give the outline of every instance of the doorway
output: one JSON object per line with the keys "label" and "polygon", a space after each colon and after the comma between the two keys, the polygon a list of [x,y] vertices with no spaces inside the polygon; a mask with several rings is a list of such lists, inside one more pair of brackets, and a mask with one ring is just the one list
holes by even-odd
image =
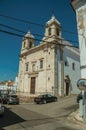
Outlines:
{"label": "doorway", "polygon": [[70,95],[69,94],[69,84],[70,83],[66,82],[66,96]]}
{"label": "doorway", "polygon": [[35,77],[31,77],[31,81],[30,90],[30,94],[35,94],[35,86],[36,78]]}

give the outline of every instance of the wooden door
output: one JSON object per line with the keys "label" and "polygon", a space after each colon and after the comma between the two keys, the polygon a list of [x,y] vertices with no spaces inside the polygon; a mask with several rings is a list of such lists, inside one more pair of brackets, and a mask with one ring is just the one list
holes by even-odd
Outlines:
{"label": "wooden door", "polygon": [[31,83],[30,92],[31,94],[35,94],[35,80],[36,78],[35,77],[31,77]]}

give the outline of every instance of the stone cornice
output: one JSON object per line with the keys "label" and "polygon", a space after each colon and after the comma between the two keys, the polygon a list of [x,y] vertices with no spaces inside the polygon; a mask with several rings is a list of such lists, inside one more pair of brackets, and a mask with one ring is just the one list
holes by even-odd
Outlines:
{"label": "stone cornice", "polygon": [[74,50],[73,48],[66,47],[66,49],[73,53],[79,57],[80,57],[79,49],[75,48],[78,50]]}
{"label": "stone cornice", "polygon": [[20,57],[25,56],[32,53],[39,51],[37,50],[42,50],[47,51],[47,48],[51,47],[54,43],[52,42],[46,42],[48,43],[39,44],[39,45],[32,48],[23,53],[20,54]]}

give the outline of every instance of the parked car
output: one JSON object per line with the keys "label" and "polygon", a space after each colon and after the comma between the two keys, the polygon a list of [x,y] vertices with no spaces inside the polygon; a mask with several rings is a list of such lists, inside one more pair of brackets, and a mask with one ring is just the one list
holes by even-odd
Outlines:
{"label": "parked car", "polygon": [[7,104],[7,102],[8,94],[3,94],[2,93],[1,98],[3,102],[3,104]]}
{"label": "parked car", "polygon": [[4,108],[3,103],[1,97],[0,99],[0,116],[4,114]]}
{"label": "parked car", "polygon": [[39,95],[39,96],[34,98],[34,102],[38,104],[41,103],[45,104],[49,102],[52,102],[57,101],[57,97],[50,94],[45,94],[43,95]]}
{"label": "parked car", "polygon": [[78,104],[79,102],[83,97],[82,96],[82,92],[80,92],[77,97],[76,99]]}
{"label": "parked car", "polygon": [[17,95],[13,94],[8,94],[10,95],[7,95],[2,98],[3,102],[3,103],[8,104],[19,104],[19,99]]}

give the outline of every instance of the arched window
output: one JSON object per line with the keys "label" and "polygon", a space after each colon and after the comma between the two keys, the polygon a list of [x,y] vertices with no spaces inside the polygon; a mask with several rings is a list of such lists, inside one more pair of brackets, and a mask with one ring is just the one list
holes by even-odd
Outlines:
{"label": "arched window", "polygon": [[43,60],[40,60],[40,69],[44,68],[43,67]]}
{"label": "arched window", "polygon": [[48,31],[49,35],[51,35],[51,29],[50,27]]}
{"label": "arched window", "polygon": [[28,71],[28,63],[26,63],[26,71]]}
{"label": "arched window", "polygon": [[59,36],[59,29],[57,28],[56,32],[57,30],[57,36]]}
{"label": "arched window", "polygon": [[24,49],[26,44],[24,40],[23,47]]}
{"label": "arched window", "polygon": [[33,47],[32,46],[32,42],[29,42],[29,48]]}
{"label": "arched window", "polygon": [[72,63],[72,70],[75,70],[75,63]]}

